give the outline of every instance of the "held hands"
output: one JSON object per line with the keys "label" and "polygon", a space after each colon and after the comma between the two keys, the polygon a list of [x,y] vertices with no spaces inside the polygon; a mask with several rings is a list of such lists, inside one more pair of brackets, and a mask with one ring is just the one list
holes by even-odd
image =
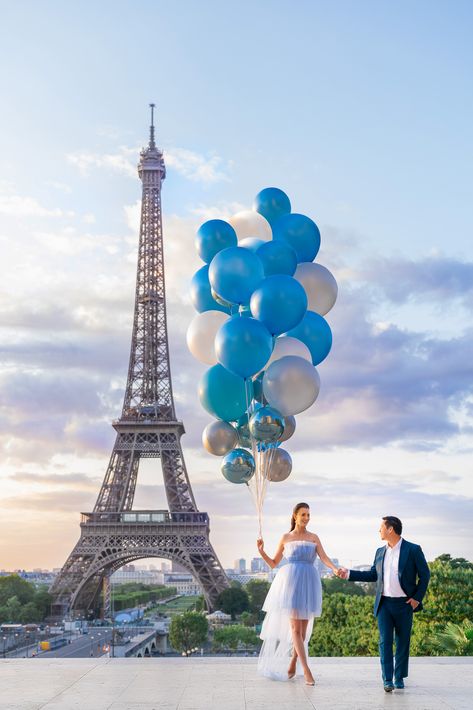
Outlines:
{"label": "held hands", "polygon": [[262,538],[258,538],[260,539],[257,539],[257,545],[258,551],[261,555],[263,553],[264,549],[264,542]]}
{"label": "held hands", "polygon": [[418,601],[412,598],[408,598],[410,599],[407,599],[406,604],[410,604],[413,610],[414,610],[418,607],[419,603]]}
{"label": "held hands", "polygon": [[345,580],[349,579],[349,570],[343,567],[341,567],[336,570],[336,574],[338,578]]}

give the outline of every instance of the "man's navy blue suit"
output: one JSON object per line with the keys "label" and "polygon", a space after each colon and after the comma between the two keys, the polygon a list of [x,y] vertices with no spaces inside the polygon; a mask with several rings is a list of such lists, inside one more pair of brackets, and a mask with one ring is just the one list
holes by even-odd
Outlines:
{"label": "man's navy blue suit", "polygon": [[[380,637],[379,644],[381,665],[384,682],[392,681],[394,672],[396,682],[408,675],[409,650],[413,616],[413,610],[411,605],[406,602],[411,598],[419,602],[415,612],[422,610],[422,600],[426,592],[430,576],[430,571],[424,555],[420,546],[402,539],[399,557],[398,574],[400,585],[406,596],[397,598],[383,596],[384,558],[387,546],[380,547],[376,552],[373,565],[369,571],[349,570],[349,581],[359,581],[376,582],[376,594],[373,614],[377,617]],[[393,668],[393,641],[394,631],[396,642],[395,664]]]}

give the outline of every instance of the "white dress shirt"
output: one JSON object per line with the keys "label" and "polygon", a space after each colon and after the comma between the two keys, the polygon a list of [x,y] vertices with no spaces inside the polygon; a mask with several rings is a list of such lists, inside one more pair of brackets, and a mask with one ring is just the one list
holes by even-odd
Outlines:
{"label": "white dress shirt", "polygon": [[397,544],[392,547],[386,544],[386,550],[383,565],[383,590],[382,595],[390,597],[405,597],[406,595],[400,584],[398,571],[399,567],[399,559],[402,540],[401,537]]}

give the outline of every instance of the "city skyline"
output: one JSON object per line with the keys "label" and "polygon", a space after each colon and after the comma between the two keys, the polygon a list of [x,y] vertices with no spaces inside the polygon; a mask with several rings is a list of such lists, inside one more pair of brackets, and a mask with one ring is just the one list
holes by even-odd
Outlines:
{"label": "city skyline", "polygon": [[[21,53],[13,29],[3,42],[3,94],[9,98],[0,119],[3,166],[0,181],[0,247],[2,256],[0,401],[2,421],[1,445],[0,568],[61,567],[78,537],[79,512],[91,510],[102,483],[114,437],[111,421],[119,415],[125,383],[132,320],[141,187],[136,170],[139,150],[148,141],[148,102],[157,101],[157,143],[163,147],[168,176],[162,192],[171,367],[177,413],[188,431],[181,441],[198,507],[210,514],[211,542],[226,569],[240,553],[248,560],[256,556],[257,518],[247,491],[222,479],[219,460],[201,449],[200,434],[209,419],[200,407],[195,385],[203,370],[186,350],[185,331],[193,315],[188,294],[190,279],[200,264],[192,242],[198,225],[209,217],[226,218],[250,205],[259,189],[274,184],[289,193],[294,209],[315,218],[323,235],[319,261],[336,274],[340,296],[328,319],[335,337],[331,357],[319,367],[323,387],[317,404],[299,418],[299,427],[287,447],[295,464],[288,482],[271,487],[265,507],[264,532],[270,555],[288,526],[293,503],[306,499],[327,553],[344,564],[369,563],[378,544],[379,517],[397,513],[405,524],[405,537],[421,543],[429,560],[442,553],[469,557],[473,495],[471,479],[472,345],[471,323],[473,268],[468,190],[471,185],[471,50],[467,32],[473,9],[463,2],[450,9],[420,3],[392,8],[369,2],[356,9],[347,2],[333,9],[305,1],[292,9],[283,2],[242,3],[237,12],[203,1],[198,18],[187,1],[172,8],[145,1],[140,16],[124,3],[115,3],[116,25],[111,28],[106,7],[63,8],[58,1],[4,8],[6,27],[22,26]],[[141,463],[135,508],[167,508],[158,461]],[[134,36],[141,36],[146,56],[123,56],[122,49]],[[152,26],[160,26],[158,50]],[[241,36],[252,52],[242,52]],[[220,29],[232,25],[231,38]],[[173,57],[167,66],[158,57]]]}

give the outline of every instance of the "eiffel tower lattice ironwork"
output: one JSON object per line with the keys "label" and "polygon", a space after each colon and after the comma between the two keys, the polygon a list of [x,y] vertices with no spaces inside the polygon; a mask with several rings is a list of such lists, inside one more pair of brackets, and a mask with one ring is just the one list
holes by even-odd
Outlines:
{"label": "eiffel tower lattice ironwork", "polygon": [[[82,515],[80,538],[50,589],[53,599],[52,616],[87,613],[98,608],[102,589],[109,589],[110,575],[125,564],[134,560],[153,557],[164,558],[178,562],[191,573],[201,585],[208,607],[212,609],[218,593],[228,586],[228,581],[209,539],[209,518],[207,513],[198,511],[188,477],[180,441],[185,426],[176,418],[172,389],[167,331],[161,202],[161,185],[166,173],[162,151],[156,146],[154,134],[153,103],[151,106],[150,144],[141,151],[138,172],[142,185],[142,201],[133,332],[127,382],[122,414],[113,424],[117,434],[107,471],[93,511]],[[132,510],[140,458],[161,458],[164,484],[169,510]]]}

